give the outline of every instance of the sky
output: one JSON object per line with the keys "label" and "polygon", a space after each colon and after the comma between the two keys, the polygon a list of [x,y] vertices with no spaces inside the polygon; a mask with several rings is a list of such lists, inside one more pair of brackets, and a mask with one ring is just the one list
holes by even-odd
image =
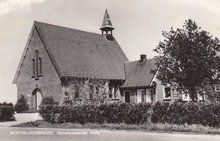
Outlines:
{"label": "sky", "polygon": [[39,21],[67,27],[101,34],[99,29],[103,20],[105,9],[107,8],[113,25],[115,28],[113,34],[130,61],[138,60],[140,54],[146,54],[148,59],[157,55],[153,50],[158,45],[159,41],[163,41],[162,31],[169,31],[171,27],[176,28],[181,28],[185,20],[190,19],[194,20],[198,25],[215,37],[220,38],[220,0],[140,0],[0,0],[0,91],[0,102],[11,102],[15,103],[17,99],[17,89],[15,84],[11,84],[13,79],[18,65],[30,31],[34,21]]}

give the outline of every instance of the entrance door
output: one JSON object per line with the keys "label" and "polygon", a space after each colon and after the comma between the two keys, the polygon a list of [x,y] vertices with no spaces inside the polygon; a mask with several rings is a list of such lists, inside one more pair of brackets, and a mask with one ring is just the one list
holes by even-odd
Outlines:
{"label": "entrance door", "polygon": [[36,92],[36,110],[39,110],[39,106],[40,106],[42,100],[42,96],[40,92]]}
{"label": "entrance door", "polygon": [[130,91],[125,91],[125,101],[126,103],[130,103]]}
{"label": "entrance door", "polygon": [[40,88],[39,90],[38,88],[34,90],[32,94],[32,106],[33,110],[39,110],[39,107],[41,103],[42,99],[42,94],[40,90]]}

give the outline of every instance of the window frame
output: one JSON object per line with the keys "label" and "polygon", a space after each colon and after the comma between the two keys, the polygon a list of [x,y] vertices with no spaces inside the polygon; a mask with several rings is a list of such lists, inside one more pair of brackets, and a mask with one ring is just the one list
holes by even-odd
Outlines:
{"label": "window frame", "polygon": [[186,102],[190,101],[190,97],[189,94],[185,93],[183,93],[181,95],[182,97],[182,101],[188,101]]}
{"label": "window frame", "polygon": [[38,73],[39,68],[38,65],[39,67],[38,62],[39,55],[38,50],[35,50],[35,53],[36,57],[35,55],[36,59],[35,63],[36,65],[36,69],[35,67],[36,71],[36,77],[40,76],[39,75],[39,71]]}
{"label": "window frame", "polygon": [[[136,92],[136,102],[139,103],[146,103],[146,94],[145,89],[137,89]],[[138,101],[138,91],[140,91],[140,101]]]}
{"label": "window frame", "polygon": [[36,72],[35,63],[35,59],[32,59],[32,78],[35,78],[36,75],[35,70]]}
{"label": "window frame", "polygon": [[38,71],[39,69],[38,77],[41,77],[42,75],[42,59],[43,58],[39,57],[39,67]]}
{"label": "window frame", "polygon": [[[164,87],[163,90],[163,100],[167,101],[171,101],[171,95],[172,97],[171,91],[171,87]],[[166,97],[166,89],[169,88],[170,90],[170,97]]]}
{"label": "window frame", "polygon": [[147,89],[150,91],[150,95],[151,103],[154,103],[155,101],[155,91],[152,87],[151,89]]}

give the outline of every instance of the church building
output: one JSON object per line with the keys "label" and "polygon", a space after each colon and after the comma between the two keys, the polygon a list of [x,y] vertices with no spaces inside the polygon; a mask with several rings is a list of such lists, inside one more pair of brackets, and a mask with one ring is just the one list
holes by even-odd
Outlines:
{"label": "church building", "polygon": [[[41,101],[43,97],[52,96],[57,101],[62,104],[65,100],[65,98],[71,99],[71,102],[85,102],[85,100],[95,100],[103,102],[115,102],[119,101],[126,102],[132,102],[136,103],[145,102],[152,103],[158,101],[170,101],[174,99],[175,95],[173,97],[170,87],[165,87],[156,79],[155,74],[150,73],[151,70],[156,68],[154,59],[147,59],[145,54],[140,56],[140,60],[136,61],[130,62],[119,45],[113,34],[114,27],[113,27],[107,10],[106,10],[102,24],[100,28],[101,34],[92,33],[65,27],[50,24],[36,21],[34,22],[18,67],[14,78],[13,82],[17,87],[17,98],[24,94],[28,102],[30,110],[38,110]],[[101,97],[102,99],[96,100]]]}

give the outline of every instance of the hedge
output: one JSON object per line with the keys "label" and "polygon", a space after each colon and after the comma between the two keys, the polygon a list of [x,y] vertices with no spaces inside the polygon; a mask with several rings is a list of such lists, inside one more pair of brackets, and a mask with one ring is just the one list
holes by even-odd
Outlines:
{"label": "hedge", "polygon": [[14,108],[12,103],[0,103],[0,121],[10,121],[15,120],[14,115]]}
{"label": "hedge", "polygon": [[49,104],[41,105],[40,108],[40,114],[43,118],[45,121],[53,123],[62,123],[67,122],[84,124],[87,123],[100,123],[98,124],[107,123],[117,123],[138,124],[142,124],[148,121],[150,117],[149,113],[151,108],[151,104],[133,104],[119,103],[116,103],[112,104],[108,104],[94,105],[90,104],[86,105],[73,105],[75,106],[67,105],[61,105],[63,106]]}
{"label": "hedge", "polygon": [[180,124],[200,124],[205,126],[220,127],[220,103],[216,103],[198,102],[175,102],[170,104],[166,103],[157,102],[153,107],[153,111],[151,117],[151,121],[155,123],[161,123]]}
{"label": "hedge", "polygon": [[150,121],[154,123],[159,123],[182,124],[200,124],[205,126],[220,127],[220,103],[195,102],[180,102],[166,103],[158,102],[153,105],[145,104],[119,103],[108,104],[94,105],[90,104],[84,105],[67,105],[49,104],[42,104],[40,107],[40,113],[44,120],[48,122],[55,123],[63,123],[67,122],[84,124],[87,123],[99,123],[97,124],[109,123],[120,124],[118,123],[135,124],[142,124]]}

